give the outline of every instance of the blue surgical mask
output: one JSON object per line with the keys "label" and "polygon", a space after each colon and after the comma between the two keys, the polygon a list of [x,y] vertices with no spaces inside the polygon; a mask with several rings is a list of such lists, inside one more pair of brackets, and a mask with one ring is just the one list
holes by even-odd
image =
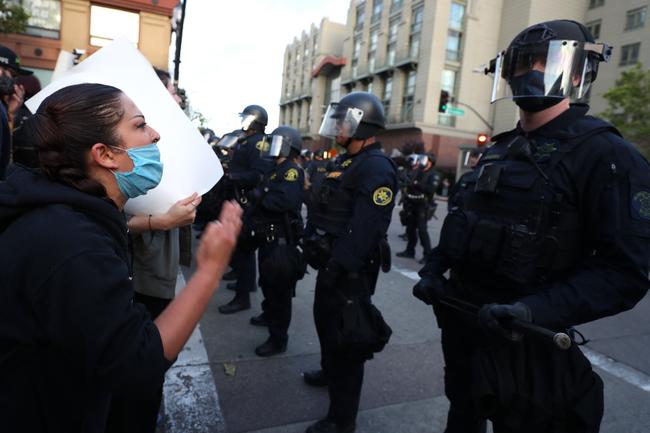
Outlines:
{"label": "blue surgical mask", "polygon": [[133,198],[144,194],[151,189],[155,188],[161,181],[163,170],[163,165],[160,159],[160,153],[157,144],[153,143],[148,145],[134,148],[126,149],[118,148],[126,151],[129,157],[132,159],[134,166],[133,170],[129,172],[113,172],[120,190],[125,197],[129,198]]}
{"label": "blue surgical mask", "polygon": [[511,88],[514,102],[523,110],[527,112],[538,112],[551,107],[562,101],[563,97],[551,96],[545,96],[544,72],[533,70],[520,76],[513,77],[508,81]]}

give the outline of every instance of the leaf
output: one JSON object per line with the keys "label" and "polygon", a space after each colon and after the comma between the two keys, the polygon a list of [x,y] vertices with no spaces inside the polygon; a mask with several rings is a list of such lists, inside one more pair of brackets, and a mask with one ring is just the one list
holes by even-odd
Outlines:
{"label": "leaf", "polygon": [[231,363],[224,363],[223,365],[225,374],[228,376],[234,377],[236,373],[236,365]]}

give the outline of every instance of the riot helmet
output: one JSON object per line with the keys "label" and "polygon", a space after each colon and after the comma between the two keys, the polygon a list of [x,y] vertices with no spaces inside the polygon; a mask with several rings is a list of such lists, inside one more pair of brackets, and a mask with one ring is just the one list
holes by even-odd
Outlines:
{"label": "riot helmet", "polygon": [[241,130],[247,131],[250,129],[263,130],[268,122],[268,116],[266,110],[262,107],[258,105],[248,105],[239,115],[241,119]]}
{"label": "riot helmet", "polygon": [[269,144],[268,151],[263,153],[263,157],[278,158],[283,157],[288,158],[288,157],[300,155],[302,150],[302,138],[300,132],[294,128],[287,126],[278,126],[268,137]]}
{"label": "riot helmet", "polygon": [[339,102],[331,103],[330,104],[324,116],[319,133],[322,136],[333,138],[341,137],[347,139],[347,145],[353,139],[360,140],[364,140],[376,135],[381,130],[385,128],[385,120],[383,106],[377,97],[371,93],[363,92],[353,92],[343,97]]}
{"label": "riot helmet", "polygon": [[517,35],[506,49],[500,52],[491,61],[484,73],[493,73],[493,81],[491,102],[510,97],[524,111],[535,112],[551,107],[566,98],[572,103],[585,103],[592,83],[597,75],[599,62],[608,62],[611,56],[612,48],[606,44],[595,42],[593,36],[583,24],[570,20],[555,20],[536,24],[527,28]]}
{"label": "riot helmet", "polygon": [[220,148],[228,149],[232,149],[244,138],[245,138],[244,134],[242,130],[236,130],[232,132],[225,134],[219,139],[215,145]]}

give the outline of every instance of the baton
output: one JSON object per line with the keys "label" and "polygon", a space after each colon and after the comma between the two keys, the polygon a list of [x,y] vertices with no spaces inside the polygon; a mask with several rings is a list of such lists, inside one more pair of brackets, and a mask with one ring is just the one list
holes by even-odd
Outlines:
{"label": "baton", "polygon": [[[531,336],[540,337],[550,342],[560,349],[565,350],[569,349],[572,344],[572,340],[566,333],[560,332],[556,332],[532,323],[516,319],[512,319],[510,325],[513,329]],[[471,316],[474,318],[478,318],[479,307],[458,298],[447,296],[439,300],[440,303],[448,307]]]}

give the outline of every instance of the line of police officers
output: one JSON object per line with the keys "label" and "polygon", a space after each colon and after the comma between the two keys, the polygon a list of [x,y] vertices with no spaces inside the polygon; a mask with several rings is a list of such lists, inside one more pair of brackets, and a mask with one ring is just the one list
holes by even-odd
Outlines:
{"label": "line of police officers", "polygon": [[[491,63],[487,72],[494,73],[493,102],[504,82],[520,111],[521,120],[515,129],[497,136],[474,170],[461,177],[451,197],[438,246],[432,249],[426,231],[426,199],[435,187],[432,157],[421,158],[407,183],[404,207],[409,209],[409,242],[402,256],[414,256],[417,230],[427,259],[412,294],[433,308],[442,332],[442,345],[445,362],[445,390],[450,403],[446,432],[479,433],[486,431],[486,419],[492,420],[495,432],[598,432],[603,410],[603,384],[577,346],[559,348],[540,337],[550,331],[574,334],[573,326],[630,309],[647,293],[650,256],[650,165],[610,124],[586,115],[588,90],[596,76],[599,62],[608,60],[612,50],[605,44],[596,44],[586,28],[575,21],[557,20],[528,27]],[[263,313],[250,321],[269,328],[269,339],[255,350],[263,357],[286,351],[294,287],[305,271],[304,259],[318,271],[313,313],[321,349],[321,369],[303,373],[306,384],[329,387],[330,406],[326,417],[307,428],[307,433],[354,432],[365,363],[374,351],[360,351],[342,344],[342,316],[352,303],[371,305],[380,268],[388,270],[390,254],[385,240],[398,187],[396,166],[383,153],[375,135],[386,126],[382,105],[372,93],[354,92],[329,106],[319,132],[348,150],[328,165],[324,162],[312,167],[311,187],[303,197],[304,172],[295,162],[303,146],[298,131],[282,126],[266,137],[262,134],[267,114],[255,106],[247,107],[243,116],[254,115],[242,130],[227,137],[235,148],[228,174],[235,195],[246,209],[241,251],[232,262],[237,275],[237,293],[233,301],[219,309],[223,314],[250,308],[249,292],[254,284],[254,248],[259,248],[260,284],[264,294]],[[300,211],[303,200],[307,203],[308,213],[304,235]],[[262,154],[275,158],[275,164],[264,169]]]}

